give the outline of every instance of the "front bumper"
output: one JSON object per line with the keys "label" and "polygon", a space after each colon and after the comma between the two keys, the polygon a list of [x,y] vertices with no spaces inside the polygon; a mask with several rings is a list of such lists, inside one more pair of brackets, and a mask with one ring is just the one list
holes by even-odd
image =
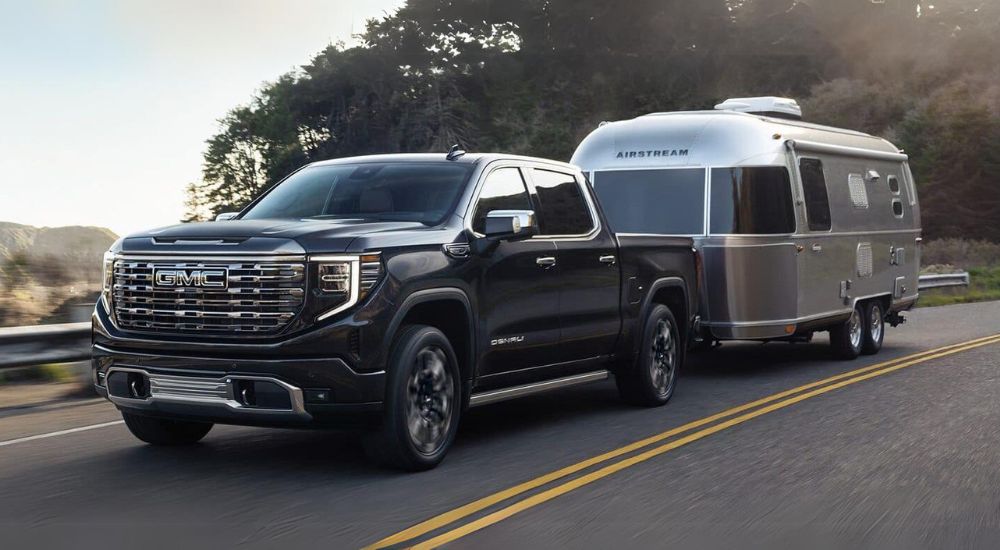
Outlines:
{"label": "front bumper", "polygon": [[[260,359],[204,357],[158,353],[150,354],[119,350],[96,344],[93,348],[92,372],[95,388],[119,408],[133,413],[221,423],[268,426],[297,426],[339,424],[345,416],[381,411],[385,380],[385,372],[357,373],[340,358],[300,359]],[[257,381],[281,398],[277,405],[256,406],[242,398],[240,389]],[[124,386],[114,380],[132,373],[132,378]],[[136,392],[127,386],[134,383],[141,390]]]}

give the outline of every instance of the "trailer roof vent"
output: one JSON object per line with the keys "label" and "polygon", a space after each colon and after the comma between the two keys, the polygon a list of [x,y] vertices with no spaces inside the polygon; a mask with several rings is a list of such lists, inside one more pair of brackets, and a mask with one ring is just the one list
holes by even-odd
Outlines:
{"label": "trailer roof vent", "polygon": [[776,97],[756,97],[754,98],[731,98],[715,106],[715,110],[724,110],[748,113],[795,120],[802,120],[802,111],[795,99]]}

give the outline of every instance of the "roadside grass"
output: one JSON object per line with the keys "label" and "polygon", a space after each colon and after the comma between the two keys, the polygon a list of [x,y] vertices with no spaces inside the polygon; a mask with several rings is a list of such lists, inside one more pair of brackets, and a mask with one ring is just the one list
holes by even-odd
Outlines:
{"label": "roadside grass", "polygon": [[969,268],[970,284],[967,288],[963,287],[943,288],[925,290],[921,292],[917,307],[929,307],[996,300],[1000,300],[1000,266],[994,267]]}
{"label": "roadside grass", "polygon": [[0,371],[0,386],[11,383],[32,382],[68,382],[74,380],[76,376],[74,373],[72,365],[68,364],[48,364],[35,366],[12,369],[4,371]]}

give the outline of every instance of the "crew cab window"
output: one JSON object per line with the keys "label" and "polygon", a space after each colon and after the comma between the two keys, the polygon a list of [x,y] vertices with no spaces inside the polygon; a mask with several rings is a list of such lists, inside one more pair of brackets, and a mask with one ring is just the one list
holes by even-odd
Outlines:
{"label": "crew cab window", "polygon": [[704,233],[705,169],[668,169],[664,170],[645,170],[599,171],[594,174],[594,188],[611,227],[615,232],[624,233],[671,235],[699,235]]}
{"label": "crew cab window", "polygon": [[537,169],[532,169],[532,178],[538,198],[540,231],[541,235],[556,236],[583,235],[591,232],[594,227],[594,221],[580,185],[573,174]]}
{"label": "crew cab window", "polygon": [[828,195],[822,162],[818,159],[804,158],[800,160],[799,166],[805,201],[809,230],[814,231],[827,231],[831,229],[831,219]]}
{"label": "crew cab window", "polygon": [[789,234],[795,232],[795,219],[789,174],[786,167],[768,167],[730,168],[713,169],[711,178],[710,229],[711,234]]}
{"label": "crew cab window", "polygon": [[486,218],[490,211],[499,210],[530,210],[532,207],[525,184],[519,169],[514,167],[496,169],[488,175],[481,191],[477,205],[474,213],[472,226],[474,231],[481,234],[485,233]]}
{"label": "crew cab window", "polygon": [[455,207],[460,193],[464,189],[473,168],[471,164],[459,164],[451,162],[429,162],[413,163],[390,162],[384,163],[340,164],[311,166],[292,174],[266,194],[243,215],[241,219],[322,219],[355,218],[385,221],[407,221],[435,225],[442,222]]}

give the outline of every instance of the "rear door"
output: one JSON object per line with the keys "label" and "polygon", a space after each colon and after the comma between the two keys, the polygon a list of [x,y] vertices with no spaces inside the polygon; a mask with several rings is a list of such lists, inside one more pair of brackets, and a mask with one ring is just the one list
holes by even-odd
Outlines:
{"label": "rear door", "polygon": [[619,306],[620,282],[616,244],[610,230],[601,224],[592,199],[581,177],[571,171],[534,165],[529,171],[540,227],[540,235],[533,240],[555,243],[559,285],[559,321],[561,332],[560,361],[571,361],[591,358],[611,353],[618,337],[621,319]]}
{"label": "rear door", "polygon": [[[504,241],[487,257],[480,259],[482,270],[478,294],[480,334],[484,340],[479,347],[482,352],[479,364],[479,377],[486,377],[545,365],[558,361],[559,352],[559,293],[558,266],[549,264],[556,258],[556,247],[553,241],[528,239],[521,241]],[[492,210],[529,210],[533,208],[520,168],[516,166],[498,166],[487,173],[472,211],[471,229],[480,236],[484,232],[486,216]]]}

